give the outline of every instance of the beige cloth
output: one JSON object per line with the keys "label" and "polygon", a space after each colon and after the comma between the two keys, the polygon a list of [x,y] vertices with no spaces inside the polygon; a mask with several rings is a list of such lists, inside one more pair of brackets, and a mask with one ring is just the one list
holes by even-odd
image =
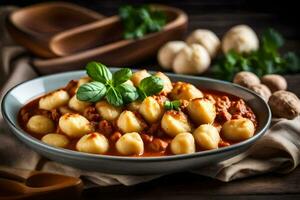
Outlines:
{"label": "beige cloth", "polygon": [[[280,119],[274,120],[272,126],[264,136],[248,151],[235,157],[208,167],[193,171],[195,173],[214,178],[225,182],[240,178],[247,177],[259,174],[271,172],[287,173],[296,168],[299,163],[300,155],[300,117],[293,120]],[[0,114],[0,165],[11,166],[11,167],[27,169],[36,169],[65,174],[78,177],[83,177],[97,185],[104,186],[120,184],[131,185],[151,180],[161,176],[136,176],[114,175],[95,172],[84,171],[44,159],[39,155],[28,148],[15,138],[9,131]],[[3,29],[3,25],[1,25],[1,16],[3,16],[3,10],[0,9],[0,57],[0,79],[3,84],[0,93],[0,100],[7,90],[18,83],[31,79],[37,75],[29,64],[26,54],[22,57],[23,49],[17,46],[14,46]]]}

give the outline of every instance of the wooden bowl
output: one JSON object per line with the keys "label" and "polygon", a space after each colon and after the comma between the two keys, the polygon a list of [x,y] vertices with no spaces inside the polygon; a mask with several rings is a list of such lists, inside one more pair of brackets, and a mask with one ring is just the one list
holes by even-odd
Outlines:
{"label": "wooden bowl", "polygon": [[104,16],[93,11],[82,7],[77,6],[73,4],[60,2],[48,2],[22,8],[14,12],[9,15],[6,21],[6,25],[9,32],[12,37],[16,42],[25,47],[33,53],[38,56],[47,58],[56,57],[56,56],[49,48],[49,42],[54,35],[63,31],[94,22],[100,20],[104,18]]}
{"label": "wooden bowl", "polygon": [[141,39],[127,40],[122,39],[122,28],[119,17],[115,16],[74,29],[70,31],[66,31],[55,36],[51,42],[50,47],[55,54],[63,57],[48,59],[41,59],[37,58],[32,61],[37,70],[42,74],[47,74],[83,68],[89,61],[98,61],[110,66],[126,66],[131,65],[156,54],[157,50],[165,43],[172,40],[177,40],[182,38],[187,28],[188,17],[182,10],[167,6],[153,4],[152,6],[156,9],[163,11],[167,16],[168,22],[161,31],[148,34]]}

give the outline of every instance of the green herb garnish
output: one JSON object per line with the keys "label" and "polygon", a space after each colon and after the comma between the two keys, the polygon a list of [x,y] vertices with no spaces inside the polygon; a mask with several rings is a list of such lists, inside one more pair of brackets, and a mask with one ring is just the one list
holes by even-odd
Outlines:
{"label": "green herb garnish", "polygon": [[145,97],[153,95],[159,92],[163,89],[163,80],[158,77],[152,76],[146,78],[141,81],[140,85],[137,88],[125,82],[130,79],[132,75],[132,71],[128,68],[124,68],[119,70],[112,74],[108,68],[104,65],[100,63],[94,62],[89,62],[86,67],[87,74],[92,78],[93,82],[86,83],[80,86],[76,94],[77,99],[82,101],[95,102],[105,98],[109,104],[116,106],[121,106],[129,103],[134,101],[139,98],[144,99]]}
{"label": "green herb garnish", "polygon": [[141,100],[142,100],[148,96],[150,96],[160,92],[163,88],[164,87],[163,80],[160,78],[153,75],[143,79],[140,83],[137,89],[138,89],[139,96]]}
{"label": "green herb garnish", "polygon": [[176,110],[178,111],[181,104],[179,100],[175,100],[173,101],[166,101],[164,102],[164,106],[166,110]]}
{"label": "green herb garnish", "polygon": [[121,106],[126,103],[130,103],[138,98],[138,94],[136,88],[124,82],[130,79],[132,73],[130,69],[126,68],[121,69],[112,74],[106,66],[100,63],[95,62],[91,62],[87,64],[86,69],[87,73],[94,81],[87,83],[80,86],[76,94],[77,98],[82,101],[95,102],[100,100],[105,97],[109,104],[116,106]]}
{"label": "green herb garnish", "polygon": [[119,10],[119,15],[121,18],[123,26],[124,31],[123,36],[125,39],[129,39],[140,38],[147,34],[148,33],[160,31],[162,28],[166,23],[166,17],[164,13],[163,12],[154,10],[147,5],[141,6],[132,6],[126,5],[128,6],[122,6]]}
{"label": "green herb garnish", "polygon": [[283,55],[280,54],[279,49],[281,47],[284,45],[284,39],[278,32],[273,29],[269,29],[264,32],[261,38],[260,45],[259,49],[249,54],[241,54],[231,51],[226,54],[220,58],[212,68],[212,73],[214,77],[230,81],[232,80],[235,74],[241,71],[250,71],[260,76],[267,74],[278,73],[285,73],[296,72],[300,71],[299,61],[299,57],[293,52],[289,52]]}

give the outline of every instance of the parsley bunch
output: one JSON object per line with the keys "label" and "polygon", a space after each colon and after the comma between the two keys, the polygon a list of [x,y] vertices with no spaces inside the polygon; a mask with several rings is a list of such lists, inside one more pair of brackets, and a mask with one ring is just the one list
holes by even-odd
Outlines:
{"label": "parsley bunch", "polygon": [[126,5],[128,6],[122,6],[119,10],[119,15],[121,18],[123,26],[124,32],[123,36],[125,39],[129,39],[140,38],[147,34],[148,33],[160,31],[162,28],[166,23],[166,17],[163,12],[153,10],[148,6],[146,5],[137,7]]}
{"label": "parsley bunch", "polygon": [[148,96],[154,95],[159,92],[163,89],[163,80],[157,77],[153,76],[148,77],[142,80],[138,88],[126,83],[132,76],[132,71],[128,68],[124,68],[119,70],[112,74],[106,66],[100,63],[95,62],[91,62],[87,64],[86,69],[88,75],[93,81],[80,86],[76,94],[77,99],[81,101],[96,102],[104,98],[106,99],[109,104],[116,106],[121,106],[137,100],[138,98],[142,100]]}
{"label": "parsley bunch", "polygon": [[234,51],[230,51],[216,61],[212,68],[212,72],[213,76],[217,78],[226,80],[231,81],[236,73],[240,71],[250,71],[258,75],[258,76],[262,76],[266,74],[279,73],[279,74],[284,73],[296,72],[300,71],[299,61],[299,57],[293,52],[289,52],[283,55],[280,54],[279,50],[284,44],[284,39],[278,32],[273,29],[267,29],[263,34],[261,38],[260,45],[259,49],[248,54],[240,54]]}

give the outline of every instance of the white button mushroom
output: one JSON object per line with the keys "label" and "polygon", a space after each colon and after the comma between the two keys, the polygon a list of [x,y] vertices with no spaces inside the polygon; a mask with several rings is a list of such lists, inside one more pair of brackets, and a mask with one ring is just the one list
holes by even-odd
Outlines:
{"label": "white button mushroom", "polygon": [[139,109],[139,111],[144,118],[147,122],[152,123],[157,122],[162,117],[163,113],[163,109],[160,105],[156,100],[154,97],[149,96],[144,99]]}
{"label": "white button mushroom", "polygon": [[59,122],[59,127],[62,131],[64,133],[68,136],[74,138],[80,137],[93,131],[93,128],[90,123],[86,118],[79,114],[75,114],[67,113],[60,117]]}
{"label": "white button mushroom", "polygon": [[110,121],[114,120],[119,116],[122,111],[123,110],[119,107],[116,107],[110,104],[106,101],[101,101],[97,103],[96,104],[95,106],[97,111],[104,120],[106,120]]}
{"label": "white button mushroom", "polygon": [[134,86],[136,86],[137,87],[143,79],[148,77],[152,75],[148,73],[147,70],[143,69],[145,70],[140,70],[136,72],[133,73],[131,77],[131,81],[133,82]]}
{"label": "white button mushroom", "polygon": [[216,55],[220,47],[220,41],[216,34],[209,30],[205,29],[198,29],[194,31],[187,37],[186,41],[189,45],[190,44],[196,43],[202,45],[208,52],[211,58],[214,58]]}
{"label": "white button mushroom", "polygon": [[170,94],[170,95],[172,99],[183,100],[191,100],[197,98],[201,98],[203,97],[203,93],[193,85],[188,83],[182,82],[177,82],[173,84],[173,89]]}
{"label": "white button mushroom", "polygon": [[183,48],[187,46],[185,42],[181,41],[172,41],[167,43],[159,49],[158,54],[158,61],[161,67],[162,67],[165,69],[170,70],[172,67],[173,62],[175,57],[179,51]]}
{"label": "white button mushroom", "polygon": [[182,112],[180,111],[170,110],[166,112],[165,113],[161,121],[161,126],[164,132],[169,135],[169,136],[174,137],[178,134],[184,132],[190,132],[191,130],[191,126],[186,115]]}
{"label": "white button mushroom", "polygon": [[69,144],[69,139],[64,135],[55,133],[51,133],[46,135],[41,139],[44,143],[51,145],[52,146],[64,148]]}
{"label": "white button mushroom", "polygon": [[144,144],[142,139],[138,133],[134,132],[130,133],[127,133],[122,136],[116,143],[116,148],[118,152],[122,155],[139,155],[143,154],[144,150]]}
{"label": "white button mushroom", "polygon": [[175,136],[176,137],[172,140],[170,145],[171,151],[174,154],[183,154],[194,153],[195,151],[195,143],[193,135],[191,133],[185,132],[186,133],[181,133]]}
{"label": "white button mushroom", "polygon": [[162,91],[161,92],[161,93],[168,94],[170,91],[171,93],[172,87],[173,89],[172,83],[168,76],[167,77],[164,73],[160,72],[158,72],[154,75],[157,77],[161,78],[163,80],[164,86]]}
{"label": "white button mushroom", "polygon": [[117,125],[120,130],[125,133],[135,132],[139,132],[143,130],[143,128],[140,119],[138,119],[134,113],[126,110],[122,112],[117,120]]}
{"label": "white button mushroom", "polygon": [[76,149],[81,152],[91,153],[96,154],[102,154],[106,153],[109,149],[109,142],[105,136],[99,133],[95,132],[88,134],[80,138],[76,145]]}
{"label": "white button mushroom", "polygon": [[224,138],[231,141],[240,141],[245,140],[253,136],[255,131],[255,128],[253,123],[251,120],[244,118],[240,118],[238,119],[229,120],[223,124],[221,132]]}
{"label": "white button mushroom", "polygon": [[193,121],[199,125],[200,124],[204,124],[213,123],[215,119],[216,115],[216,110],[215,106],[210,100],[204,99],[195,99],[191,101],[190,102],[187,108],[188,110],[188,112]]}
{"label": "white button mushroom", "polygon": [[197,44],[193,44],[191,45],[183,48],[176,56],[173,63],[173,69],[175,73],[184,74],[199,74],[205,72],[208,68],[211,62],[211,59],[207,51],[202,45]]}
{"label": "white button mushroom", "polygon": [[69,107],[74,110],[81,113],[85,110],[84,109],[90,105],[91,105],[91,103],[83,101],[78,100],[75,94],[70,100],[68,104]]}
{"label": "white button mushroom", "polygon": [[225,35],[222,40],[222,49],[224,53],[226,53],[231,50],[233,50],[238,53],[249,53],[249,52],[257,50],[259,47],[259,42],[258,38],[256,34],[252,28],[246,25],[238,25],[233,27],[225,34]]}
{"label": "white button mushroom", "polygon": [[31,117],[27,123],[27,129],[31,132],[37,134],[45,134],[53,132],[55,130],[55,126],[53,121],[47,117],[42,115],[35,115]]}
{"label": "white button mushroom", "polygon": [[68,104],[69,98],[69,96],[67,92],[63,90],[57,90],[59,91],[55,91],[43,97],[39,100],[39,108],[42,109],[47,110],[51,110],[67,104]]}
{"label": "white button mushroom", "polygon": [[198,144],[201,149],[206,150],[217,149],[220,141],[220,136],[218,130],[213,125],[209,124],[205,124],[201,125],[195,130],[193,134],[197,144]]}

